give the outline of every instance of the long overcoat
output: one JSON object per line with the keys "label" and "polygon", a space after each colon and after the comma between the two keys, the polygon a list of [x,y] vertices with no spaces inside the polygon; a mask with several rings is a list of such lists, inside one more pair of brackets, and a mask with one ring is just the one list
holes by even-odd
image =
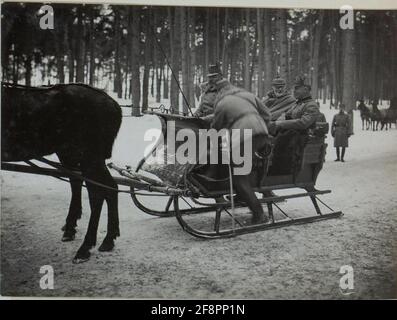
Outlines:
{"label": "long overcoat", "polygon": [[348,147],[348,141],[350,134],[351,130],[350,125],[350,119],[348,114],[344,113],[339,113],[334,116],[332,123],[331,129],[331,133],[334,138],[334,147]]}
{"label": "long overcoat", "polygon": [[235,129],[252,129],[252,136],[259,135],[268,135],[267,125],[270,118],[270,112],[255,95],[243,89],[235,87],[225,80],[223,82],[218,84],[219,88],[219,92],[215,104],[214,118],[212,123],[212,127],[218,130],[225,128],[232,130]]}

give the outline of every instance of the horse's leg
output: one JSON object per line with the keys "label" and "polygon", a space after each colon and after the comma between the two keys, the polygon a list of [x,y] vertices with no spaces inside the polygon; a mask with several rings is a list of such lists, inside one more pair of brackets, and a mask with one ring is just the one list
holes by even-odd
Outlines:
{"label": "horse's leg", "polygon": [[70,178],[70,182],[72,194],[71,200],[68,213],[64,227],[62,228],[64,232],[62,239],[65,242],[74,240],[76,231],[77,224],[77,220],[81,218],[82,212],[81,198],[82,188],[82,180],[80,179]]}
{"label": "horse's leg", "polygon": [[[61,228],[64,233],[62,239],[65,242],[74,240],[76,231],[77,220],[81,218],[82,212],[81,198],[82,188],[82,179],[70,178],[70,182],[71,190],[72,195],[68,213],[65,225]],[[59,158],[62,165],[69,169],[73,170],[78,168],[79,161],[73,159],[70,155],[58,154],[58,158]]]}
{"label": "horse's leg", "polygon": [[104,164],[105,175],[106,177],[106,185],[116,189],[115,191],[111,190],[106,191],[105,199],[107,203],[108,209],[108,216],[107,233],[101,245],[98,249],[100,251],[111,251],[114,247],[114,240],[120,235],[119,224],[118,201],[118,195],[117,191],[118,187],[116,183],[108,170]]}
{"label": "horse's leg", "polygon": [[[90,256],[90,249],[96,245],[98,227],[102,208],[105,198],[106,190],[102,187],[86,181],[90,205],[91,213],[87,230],[83,243],[78,250],[73,261],[75,263],[83,262],[88,260]],[[84,177],[99,183],[105,184],[106,182],[104,178],[102,160],[95,159],[91,161],[85,161],[82,164],[82,173]]]}

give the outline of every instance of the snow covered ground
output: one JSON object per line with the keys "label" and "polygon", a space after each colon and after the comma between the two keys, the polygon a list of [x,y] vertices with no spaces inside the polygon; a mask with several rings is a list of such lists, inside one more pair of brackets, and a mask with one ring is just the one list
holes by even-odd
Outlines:
{"label": "snow covered ground", "polygon": [[[331,137],[329,137],[326,161],[319,177],[317,187],[321,189],[332,189],[332,193],[322,197],[330,206],[344,212],[344,218],[244,235],[231,239],[203,241],[184,233],[174,218],[155,218],[140,212],[133,204],[128,195],[120,194],[120,218],[121,236],[117,241],[115,250],[110,253],[100,253],[94,248],[90,262],[74,265],[71,261],[84,236],[89,216],[87,194],[84,190],[83,214],[75,242],[61,243],[61,230],[69,205],[70,194],[68,185],[50,177],[8,172],[1,173],[1,294],[23,296],[73,296],[151,298],[234,298],[267,299],[275,298],[324,299],[397,298],[397,129],[373,132],[361,130],[360,113],[354,112],[355,133],[350,139],[345,163],[334,162],[335,154]],[[160,123],[157,117],[146,115],[138,118],[125,117],[114,148],[112,161],[120,165],[136,165],[149,143],[143,141],[145,130],[159,127]],[[348,296],[339,289],[340,266],[351,265],[354,271],[354,288]],[[43,264],[53,266],[55,273],[55,290],[40,290],[40,268]],[[308,209],[307,199],[295,199],[283,204],[299,213]],[[106,212],[103,212],[98,237],[99,244],[106,231]],[[330,123],[336,111],[322,105],[322,110]],[[151,198],[152,205],[161,205],[165,199]]]}

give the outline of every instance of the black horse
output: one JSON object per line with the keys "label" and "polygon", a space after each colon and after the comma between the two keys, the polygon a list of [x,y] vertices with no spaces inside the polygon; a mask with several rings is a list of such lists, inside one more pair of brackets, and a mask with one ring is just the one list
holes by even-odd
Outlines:
{"label": "black horse", "polygon": [[[55,153],[65,168],[81,170],[83,177],[110,187],[106,188],[86,181],[88,191],[91,214],[86,236],[73,261],[77,263],[88,260],[90,255],[90,249],[96,245],[97,231],[101,210],[105,200],[108,206],[108,227],[106,237],[98,250],[103,251],[109,251],[113,249],[115,240],[120,234],[119,229],[117,185],[106,167],[105,160],[111,157],[113,144],[121,124],[122,115],[120,106],[103,91],[81,84],[61,84],[48,87],[29,87],[2,83],[1,101],[2,115],[2,124],[1,131],[2,147],[1,151],[2,161],[26,161]],[[62,241],[70,241],[74,239],[77,220],[81,217],[81,193],[83,180],[76,178],[70,178],[72,196],[64,230]]]}
{"label": "black horse", "polygon": [[378,110],[378,104],[377,100],[376,100],[372,102],[371,120],[372,122],[372,129],[373,131],[377,131],[380,123],[381,127],[380,130],[384,130],[382,129],[388,130],[389,126],[391,129],[391,123],[396,122],[397,115],[396,114],[394,109],[393,111],[393,108]]}
{"label": "black horse", "polygon": [[359,103],[358,110],[360,111],[360,115],[362,122],[362,130],[364,130],[364,124],[367,131],[368,129],[369,131],[371,124],[371,113],[370,109],[366,106],[363,100],[360,100],[360,105]]}

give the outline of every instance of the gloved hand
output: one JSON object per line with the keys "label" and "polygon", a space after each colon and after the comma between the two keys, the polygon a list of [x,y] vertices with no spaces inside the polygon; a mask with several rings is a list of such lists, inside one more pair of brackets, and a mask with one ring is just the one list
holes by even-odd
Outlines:
{"label": "gloved hand", "polygon": [[200,117],[201,119],[210,124],[210,122],[211,124],[214,118],[214,114],[211,114],[203,117]]}
{"label": "gloved hand", "polygon": [[276,122],[274,121],[270,121],[268,124],[268,130],[270,134],[274,136],[276,135],[278,130],[277,127]]}

